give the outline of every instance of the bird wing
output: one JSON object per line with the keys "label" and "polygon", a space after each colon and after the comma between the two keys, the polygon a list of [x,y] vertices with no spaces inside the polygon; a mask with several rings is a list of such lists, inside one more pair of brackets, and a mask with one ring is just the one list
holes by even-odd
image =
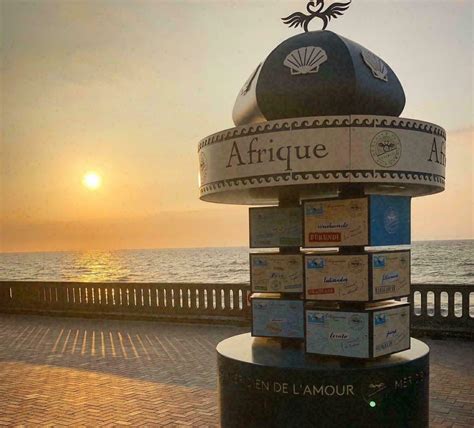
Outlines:
{"label": "bird wing", "polygon": [[348,9],[350,5],[351,1],[347,2],[349,3],[334,3],[329,6],[322,14],[326,16],[328,20],[328,21],[332,18],[336,18],[344,13],[344,11]]}
{"label": "bird wing", "polygon": [[284,18],[282,18],[282,20],[287,26],[288,24],[290,28],[293,27],[303,26],[305,21],[307,17],[308,16],[300,12],[296,12]]}

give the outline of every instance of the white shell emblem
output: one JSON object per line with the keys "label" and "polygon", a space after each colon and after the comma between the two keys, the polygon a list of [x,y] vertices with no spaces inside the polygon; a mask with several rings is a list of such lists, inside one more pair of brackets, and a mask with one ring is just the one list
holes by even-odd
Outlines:
{"label": "white shell emblem", "polygon": [[290,68],[292,75],[303,75],[313,73],[317,73],[319,70],[319,66],[328,59],[326,52],[322,48],[313,46],[309,46],[297,49],[288,54],[283,63],[286,67]]}
{"label": "white shell emblem", "polygon": [[386,66],[382,60],[371,52],[366,50],[362,50],[361,54],[363,59],[365,63],[371,70],[374,77],[383,81],[388,82],[388,78],[387,75],[388,71]]}

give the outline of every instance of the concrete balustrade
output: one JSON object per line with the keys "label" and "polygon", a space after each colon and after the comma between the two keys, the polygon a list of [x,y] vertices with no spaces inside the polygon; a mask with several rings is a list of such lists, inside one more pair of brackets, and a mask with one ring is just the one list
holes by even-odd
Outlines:
{"label": "concrete balustrade", "polygon": [[415,333],[456,334],[472,337],[474,336],[474,285],[430,284],[411,284],[411,291],[412,313],[412,328]]}
{"label": "concrete balustrade", "polygon": [[[142,319],[163,319],[173,321],[206,322],[213,321],[245,325],[250,324],[250,308],[248,300],[250,285],[246,283],[232,284],[156,283],[100,283],[0,281],[0,312],[46,314],[50,315],[133,318]],[[430,284],[412,284],[411,289],[412,315],[412,328],[415,334],[429,333],[467,336],[472,337],[474,333],[474,285]]]}
{"label": "concrete balustrade", "polygon": [[132,318],[168,319],[175,321],[215,321],[247,324],[250,316],[250,308],[248,302],[249,285],[245,284],[198,284],[176,283],[171,284],[161,283],[86,283],[64,282],[10,282],[0,281],[0,311],[7,312],[53,314],[73,316],[108,316]]}

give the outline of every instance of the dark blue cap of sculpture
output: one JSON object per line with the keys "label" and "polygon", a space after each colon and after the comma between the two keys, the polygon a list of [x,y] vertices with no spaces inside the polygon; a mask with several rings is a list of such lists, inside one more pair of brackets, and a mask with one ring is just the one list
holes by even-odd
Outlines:
{"label": "dark blue cap of sculpture", "polygon": [[312,116],[347,115],[376,115],[399,116],[403,110],[405,103],[404,91],[395,73],[383,60],[364,47],[331,31],[313,31],[297,35],[288,39],[277,46],[250,77],[239,94],[234,107],[233,118],[236,125],[241,125],[277,119]]}

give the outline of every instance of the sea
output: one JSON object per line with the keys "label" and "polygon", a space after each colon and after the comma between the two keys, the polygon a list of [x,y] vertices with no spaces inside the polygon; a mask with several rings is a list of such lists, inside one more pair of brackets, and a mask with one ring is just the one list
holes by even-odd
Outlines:
{"label": "sea", "polygon": [[[249,247],[226,247],[224,248],[197,248],[91,251],[42,252],[28,253],[0,253],[0,280],[29,281],[69,281],[92,282],[140,282],[205,283],[249,283]],[[412,276],[412,283],[474,284],[474,240],[452,240],[450,241],[414,241],[411,246]]]}

